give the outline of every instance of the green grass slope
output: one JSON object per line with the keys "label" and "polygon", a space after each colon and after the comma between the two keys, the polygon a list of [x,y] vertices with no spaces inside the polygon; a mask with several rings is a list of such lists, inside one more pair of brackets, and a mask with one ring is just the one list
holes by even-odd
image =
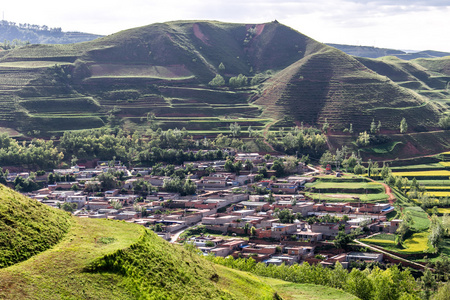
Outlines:
{"label": "green grass slope", "polygon": [[276,280],[263,278],[247,273],[212,264],[190,249],[168,243],[143,227],[135,224],[101,219],[91,219],[73,218],[73,225],[62,241],[52,248],[25,261],[0,270],[0,299],[7,299],[305,299],[314,295],[323,295],[314,299],[327,299],[324,295],[335,295],[334,299],[350,299],[351,295],[335,290],[318,286],[295,285]]}
{"label": "green grass slope", "polygon": [[53,209],[34,200],[28,198],[0,184],[0,269],[25,260],[57,244],[68,230],[71,224],[71,218],[66,212]]}
{"label": "green grass slope", "polygon": [[450,56],[445,56],[447,57],[437,58],[419,58],[414,60],[414,62],[428,69],[433,72],[440,73],[445,75],[450,76]]}

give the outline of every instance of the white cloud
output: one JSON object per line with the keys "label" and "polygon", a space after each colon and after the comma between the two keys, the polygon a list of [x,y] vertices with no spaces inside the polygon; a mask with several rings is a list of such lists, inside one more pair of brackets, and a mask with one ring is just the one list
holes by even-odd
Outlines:
{"label": "white cloud", "polygon": [[0,11],[5,11],[5,19],[19,23],[29,23],[59,27],[66,31],[82,31],[103,34],[109,34],[129,28],[160,22],[175,20],[217,20],[229,22],[248,23],[268,22],[275,19],[319,41],[350,44],[372,45],[382,47],[406,49],[432,49],[450,52],[450,43],[446,40],[450,32],[450,3],[445,0],[396,0],[279,0],[217,0],[205,1],[197,0],[187,1],[175,0],[155,1],[136,0],[120,1],[116,0],[104,1],[82,0],[70,3],[53,0],[27,1],[9,1],[0,5]]}

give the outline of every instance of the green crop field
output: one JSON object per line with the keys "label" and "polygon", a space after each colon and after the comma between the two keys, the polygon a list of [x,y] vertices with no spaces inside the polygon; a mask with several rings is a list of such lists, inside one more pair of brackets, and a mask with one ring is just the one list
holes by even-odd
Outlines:
{"label": "green crop field", "polygon": [[430,221],[428,217],[428,215],[422,208],[418,207],[405,207],[403,211],[405,214],[408,210],[410,212],[413,222],[412,228],[417,231],[423,231],[428,229],[430,225]]}
{"label": "green crop field", "polygon": [[333,176],[318,176],[315,182],[306,184],[307,190],[305,194],[315,200],[325,200],[333,202],[343,202],[341,201],[352,202],[358,201],[367,202],[383,202],[388,199],[383,185],[379,183],[369,181],[365,177],[346,176],[338,178]]}

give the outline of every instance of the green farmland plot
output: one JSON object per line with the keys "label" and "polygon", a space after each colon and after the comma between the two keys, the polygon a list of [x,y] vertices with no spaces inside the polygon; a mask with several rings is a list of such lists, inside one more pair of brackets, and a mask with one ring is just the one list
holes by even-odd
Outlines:
{"label": "green farmland plot", "polygon": [[388,197],[382,184],[374,182],[369,182],[366,178],[360,177],[345,177],[339,178],[328,176],[323,177],[318,177],[315,182],[307,185],[307,190],[306,195],[316,200],[324,200],[336,202],[347,201],[378,202],[384,202],[388,200]]}

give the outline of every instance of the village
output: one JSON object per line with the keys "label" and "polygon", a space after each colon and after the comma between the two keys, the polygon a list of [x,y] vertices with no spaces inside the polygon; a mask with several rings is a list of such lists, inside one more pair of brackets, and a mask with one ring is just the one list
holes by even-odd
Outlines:
{"label": "village", "polygon": [[[346,268],[353,262],[392,262],[391,258],[382,253],[358,251],[345,246],[353,237],[361,237],[380,232],[394,234],[402,221],[395,219],[388,221],[386,215],[395,209],[391,203],[337,202],[315,201],[304,194],[305,185],[315,181],[318,175],[343,176],[340,172],[335,173],[328,169],[323,171],[316,169],[301,162],[296,163],[293,173],[285,177],[270,176],[274,171],[270,169],[267,176],[272,179],[255,180],[260,166],[270,167],[274,160],[257,153],[235,153],[235,161],[251,166],[236,172],[226,171],[226,160],[189,162],[176,166],[174,170],[190,168],[189,178],[196,186],[196,194],[183,196],[179,193],[164,191],[163,184],[171,177],[152,175],[152,168],[127,168],[118,161],[110,162],[98,161],[96,166],[91,168],[78,164],[66,169],[54,169],[52,175],[61,178],[67,178],[72,180],[50,183],[41,189],[26,195],[47,205],[68,210],[79,218],[104,218],[136,223],[152,229],[162,238],[173,243],[191,243],[206,255],[211,254],[224,257],[231,256],[235,258],[252,258],[257,262],[278,265],[284,264],[289,265],[305,262],[330,266],[339,261]],[[121,172],[123,179],[116,188],[103,191],[86,188],[101,185],[97,178],[106,172],[113,173]],[[25,178],[30,174],[25,172],[19,174],[9,173],[9,181],[18,176]],[[338,248],[336,239],[347,240]],[[40,174],[42,180],[48,179],[48,174]],[[146,182],[147,189],[142,187],[142,182]]]}

